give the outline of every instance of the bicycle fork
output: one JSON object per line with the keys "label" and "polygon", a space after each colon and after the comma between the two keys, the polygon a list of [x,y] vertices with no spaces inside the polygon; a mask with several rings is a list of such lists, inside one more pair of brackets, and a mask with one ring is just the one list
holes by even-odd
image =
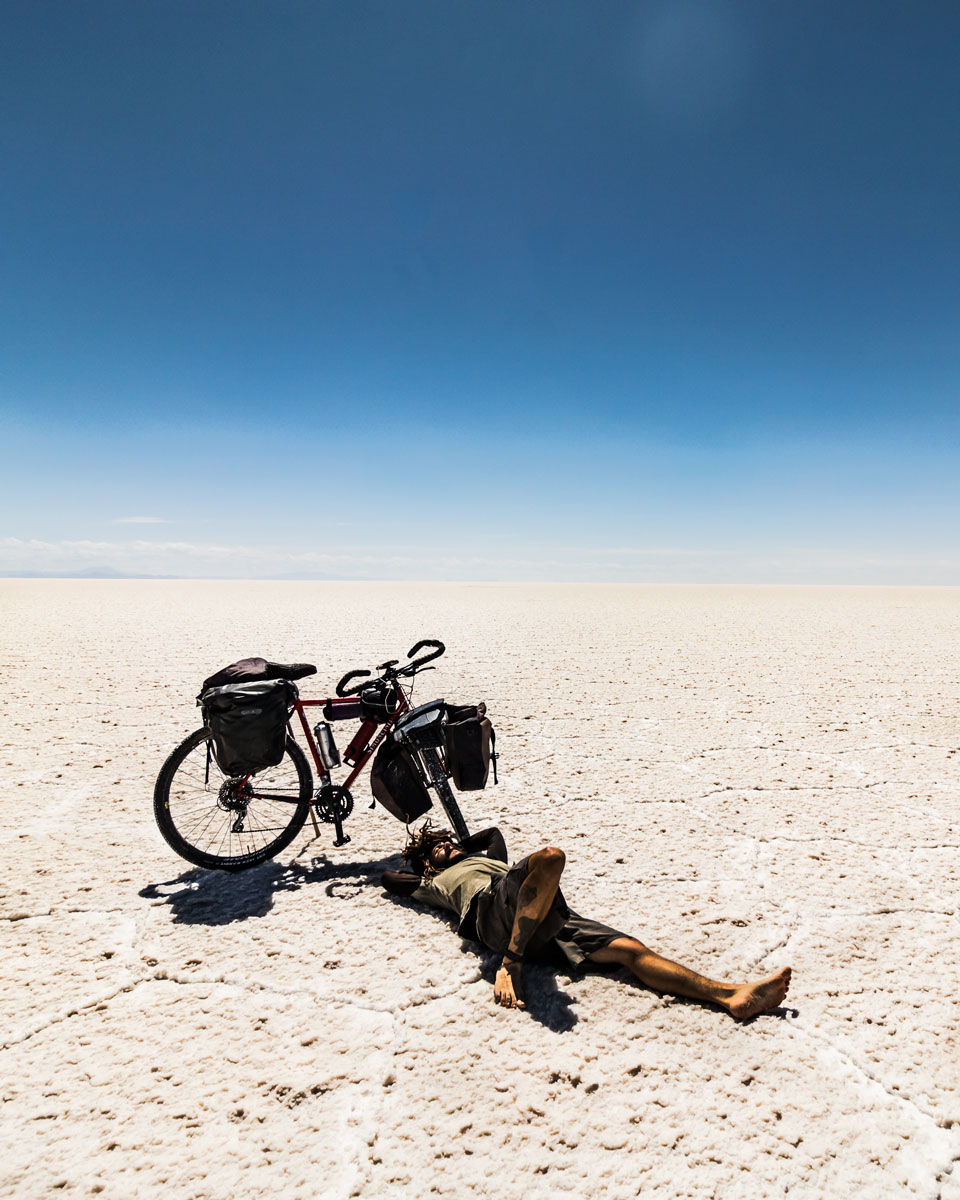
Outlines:
{"label": "bicycle fork", "polygon": [[437,797],[453,827],[458,840],[463,841],[469,836],[469,832],[455,797],[450,787],[437,750],[431,748],[419,751],[428,779],[428,786],[434,787]]}

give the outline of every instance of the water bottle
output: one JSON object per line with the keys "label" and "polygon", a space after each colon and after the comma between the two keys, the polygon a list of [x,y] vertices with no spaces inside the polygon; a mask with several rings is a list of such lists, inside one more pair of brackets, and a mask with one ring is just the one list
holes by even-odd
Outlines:
{"label": "water bottle", "polygon": [[340,765],[341,761],[339,752],[336,746],[330,724],[326,721],[319,721],[314,728],[314,733],[322,762],[328,771]]}

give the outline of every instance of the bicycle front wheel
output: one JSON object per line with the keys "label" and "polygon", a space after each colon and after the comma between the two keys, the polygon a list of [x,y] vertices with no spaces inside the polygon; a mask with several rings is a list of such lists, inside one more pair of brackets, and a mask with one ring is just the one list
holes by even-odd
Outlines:
{"label": "bicycle front wheel", "polygon": [[313,789],[311,771],[302,750],[291,736],[287,737],[285,753],[280,763],[248,777],[244,782],[224,776],[209,748],[209,729],[201,729],[191,735],[173,751],[159,772],[154,794],[154,813],[161,834],[174,851],[189,862],[208,869],[239,871],[265,862],[283,850],[300,831],[308,815]]}
{"label": "bicycle front wheel", "polygon": [[420,755],[434,788],[458,839],[463,842],[470,834],[456,799],[448,782],[436,749],[431,748],[420,751]]}

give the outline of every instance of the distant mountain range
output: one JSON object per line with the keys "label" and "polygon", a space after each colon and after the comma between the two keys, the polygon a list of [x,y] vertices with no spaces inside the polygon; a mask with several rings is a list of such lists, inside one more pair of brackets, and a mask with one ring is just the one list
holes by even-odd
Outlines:
{"label": "distant mountain range", "polygon": [[173,575],[160,575],[126,572],[119,571],[107,566],[100,566],[70,571],[31,571],[27,570],[11,571],[0,571],[0,578],[51,578],[74,579],[173,579],[182,577]]}
{"label": "distant mountain range", "polygon": [[[349,577],[320,573],[283,574],[246,576],[217,576],[213,575],[187,576],[172,574],[156,574],[125,572],[106,566],[97,566],[80,570],[60,571],[0,570],[0,578],[65,579],[97,579],[101,580],[140,579],[166,580],[179,579],[287,581],[341,581]],[[363,583],[362,577],[356,580]]]}

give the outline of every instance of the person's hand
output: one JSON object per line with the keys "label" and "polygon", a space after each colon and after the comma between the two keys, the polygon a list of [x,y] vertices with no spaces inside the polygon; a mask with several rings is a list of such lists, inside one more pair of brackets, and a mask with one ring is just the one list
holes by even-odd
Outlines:
{"label": "person's hand", "polygon": [[498,970],[494,985],[494,999],[496,1004],[506,1008],[512,1008],[525,1009],[526,1005],[522,997],[521,980],[521,963],[504,962]]}
{"label": "person's hand", "polygon": [[380,881],[381,886],[389,893],[401,896],[409,896],[421,885],[421,878],[408,872],[400,872],[389,870],[383,872]]}

